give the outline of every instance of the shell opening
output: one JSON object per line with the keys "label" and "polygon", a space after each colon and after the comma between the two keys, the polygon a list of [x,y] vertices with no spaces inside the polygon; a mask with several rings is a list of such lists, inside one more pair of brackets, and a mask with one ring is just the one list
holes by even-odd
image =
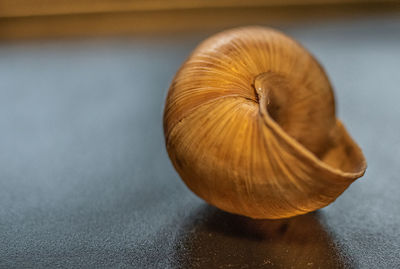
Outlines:
{"label": "shell opening", "polygon": [[[301,151],[306,152],[311,155],[337,173],[355,175],[363,174],[366,168],[366,162],[360,149],[352,139],[339,120],[336,120],[334,107],[329,105],[329,101],[326,105],[315,102],[321,102],[325,99],[311,98],[307,101],[301,100],[301,106],[294,95],[293,86],[284,75],[270,72],[266,72],[257,76],[254,81],[254,87],[260,108],[260,115],[270,122],[271,128],[280,129],[287,135],[291,143],[297,143],[301,145]],[[318,109],[314,108],[319,105]]]}

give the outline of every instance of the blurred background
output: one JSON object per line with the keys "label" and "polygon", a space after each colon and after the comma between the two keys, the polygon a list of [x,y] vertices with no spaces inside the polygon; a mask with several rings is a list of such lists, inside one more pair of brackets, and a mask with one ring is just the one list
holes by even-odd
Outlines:
{"label": "blurred background", "polygon": [[[398,160],[400,156],[400,92],[400,1],[328,0],[251,0],[247,1],[225,0],[152,1],[128,0],[0,0],[0,268],[400,268],[400,185]],[[162,114],[164,99],[173,76],[183,61],[201,40],[221,30],[244,25],[260,25],[274,27],[299,40],[324,66],[334,87],[338,114],[364,152],[369,165],[366,175],[357,181],[332,205],[307,215],[279,221],[256,221],[222,212],[208,205],[188,190],[172,167],[165,150],[162,126]]]}

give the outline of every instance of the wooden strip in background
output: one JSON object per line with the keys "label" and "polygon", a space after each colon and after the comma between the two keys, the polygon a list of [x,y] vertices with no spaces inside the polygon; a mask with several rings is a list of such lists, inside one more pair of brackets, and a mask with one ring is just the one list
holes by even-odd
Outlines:
{"label": "wooden strip in background", "polygon": [[364,4],[376,3],[383,4],[400,2],[397,0],[283,0],[224,0],[155,0],[151,1],[147,0],[0,0],[0,17],[42,16],[47,15],[60,15],[90,13],[105,13],[118,12],[141,11],[171,10],[180,9],[212,8],[227,7],[243,7],[266,6],[314,5],[351,4]]}
{"label": "wooden strip in background", "polygon": [[5,18],[0,18],[0,39],[5,40],[15,39],[82,36],[125,35],[141,33],[142,34],[159,34],[175,32],[187,32],[214,29],[219,30],[225,28],[248,24],[278,25],[300,22],[305,23],[314,23],[334,19],[351,19],[363,16],[371,16],[384,13],[390,16],[399,16],[400,10],[398,5],[374,5],[349,5],[315,6],[264,7],[244,8],[217,8],[134,12],[127,12],[69,15]]}

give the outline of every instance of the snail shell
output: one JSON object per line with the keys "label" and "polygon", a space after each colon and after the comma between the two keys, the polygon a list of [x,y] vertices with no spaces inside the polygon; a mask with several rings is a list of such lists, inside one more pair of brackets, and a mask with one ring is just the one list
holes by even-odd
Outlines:
{"label": "snail shell", "polygon": [[174,167],[188,187],[207,202],[223,210],[253,218],[279,219],[307,213],[323,207],[331,203],[355,180],[363,175],[366,169],[366,162],[361,150],[352,139],[341,122],[335,116],[335,105],[332,87],[323,69],[307,50],[294,40],[275,30],[259,27],[245,27],[225,31],[210,37],[198,46],[177,73],[170,87],[165,106],[164,117],[164,131],[167,150]]}

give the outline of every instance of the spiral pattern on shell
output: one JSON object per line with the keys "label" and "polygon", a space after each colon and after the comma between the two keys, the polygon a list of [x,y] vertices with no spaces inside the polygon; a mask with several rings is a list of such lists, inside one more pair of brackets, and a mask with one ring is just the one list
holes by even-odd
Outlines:
{"label": "spiral pattern on shell", "polygon": [[170,87],[164,110],[164,132],[168,154],[175,168],[188,187],[201,198],[222,210],[255,218],[278,219],[306,213],[323,207],[334,201],[353,181],[365,174],[366,162],[360,149],[346,131],[343,125],[335,116],[335,107],[332,87],[323,69],[310,53],[297,42],[276,30],[259,27],[245,27],[230,30],[217,34],[201,43],[192,53],[177,73]]}

